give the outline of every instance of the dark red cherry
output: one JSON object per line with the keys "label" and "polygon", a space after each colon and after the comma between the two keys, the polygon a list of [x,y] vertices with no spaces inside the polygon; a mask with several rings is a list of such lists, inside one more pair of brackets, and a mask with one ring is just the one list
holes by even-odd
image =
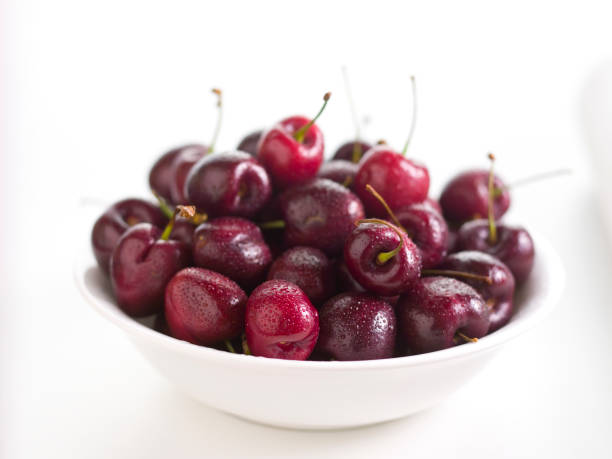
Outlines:
{"label": "dark red cherry", "polygon": [[415,282],[410,290],[401,296],[396,308],[399,327],[399,337],[413,352],[420,353],[435,351],[451,347],[468,340],[473,340],[486,335],[489,327],[489,309],[482,298],[474,288],[458,280],[446,277],[424,277]]}
{"label": "dark red cherry", "polygon": [[264,240],[260,228],[248,220],[236,217],[222,217],[205,222],[199,225],[194,232],[193,255],[195,265],[218,272],[228,277],[240,285],[246,290],[250,290],[264,280],[272,259],[271,251]]}
{"label": "dark red cherry", "polygon": [[385,216],[386,212],[381,203],[365,189],[369,183],[384,199],[392,210],[396,210],[402,207],[425,200],[429,189],[429,176],[427,168],[406,158],[401,154],[389,149],[387,145],[380,145],[369,150],[360,162],[352,189],[362,201],[368,215],[377,216]]}
{"label": "dark red cherry", "polygon": [[274,261],[270,268],[267,279],[282,279],[293,283],[302,289],[314,305],[320,305],[337,292],[335,266],[321,250],[310,247],[298,246],[285,251],[281,256]]}
{"label": "dark red cherry", "polygon": [[170,183],[170,202],[175,205],[179,204],[184,205],[189,204],[188,200],[186,196],[185,188],[187,177],[192,167],[200,159],[209,153],[209,148],[201,145],[191,145],[181,149],[175,157],[171,167],[173,177]]}
{"label": "dark red cherry", "polygon": [[178,272],[172,279],[165,290],[165,316],[172,336],[195,344],[211,346],[225,340],[230,340],[240,335],[244,328],[245,309],[247,297],[243,290],[234,282],[228,278],[218,273],[202,268],[190,267]]}
{"label": "dark red cherry", "polygon": [[317,347],[317,351],[336,360],[344,361],[384,359],[392,357],[394,352],[396,333],[396,320],[393,308],[386,302],[371,294],[359,293],[342,293],[328,300],[319,311],[320,331]]}
{"label": "dark red cherry", "polygon": [[237,150],[246,152],[252,155],[252,156],[256,156],[257,152],[257,146],[261,137],[263,132],[262,130],[258,130],[251,133],[244,137],[241,141],[237,147]]}
{"label": "dark red cherry", "polygon": [[271,280],[262,284],[254,290],[247,302],[245,331],[247,343],[253,355],[275,358],[297,360],[304,360],[308,358],[314,349],[319,332],[319,320],[317,311],[311,303],[305,293],[296,285],[284,280]]}
{"label": "dark red cherry", "polygon": [[249,218],[257,214],[270,198],[272,190],[267,172],[255,159],[245,152],[229,152],[227,153],[217,153],[204,157],[193,166],[187,178],[186,190],[190,203],[194,205],[201,211],[205,212],[210,216],[237,216]]}
{"label": "dark red cherry", "polygon": [[[339,291],[361,293],[368,291],[356,281],[351,274],[346,266],[345,262],[342,260],[337,263],[336,272],[337,276]],[[393,296],[379,296],[379,298],[392,306],[396,304],[399,298],[398,294]]]}
{"label": "dark red cherry", "polygon": [[487,253],[499,259],[512,271],[517,285],[523,283],[529,276],[533,268],[535,253],[534,243],[529,233],[523,228],[496,222],[496,236],[492,241],[490,222],[486,220],[481,219],[467,222],[462,225],[457,234],[457,250],[475,250]]}
{"label": "dark red cherry", "polygon": [[442,207],[440,205],[438,201],[430,197],[428,197],[421,203],[426,206],[427,206],[441,215],[443,215]]}
{"label": "dark red cherry", "polygon": [[130,227],[143,222],[150,223],[161,228],[165,226],[167,222],[166,218],[158,207],[151,203],[140,199],[125,199],[114,204],[105,211],[94,224],[91,235],[91,241],[93,252],[100,267],[105,273],[109,272],[110,259],[113,250],[122,234]]}
{"label": "dark red cherry", "polygon": [[163,231],[149,223],[140,223],[129,229],[122,235],[112,253],[110,269],[112,287],[119,307],[130,316],[138,317],[145,316],[159,312],[163,306],[165,287],[175,273],[187,265],[190,258],[189,247],[179,241],[168,239],[171,229],[171,223]]}
{"label": "dark red cherry", "polygon": [[419,249],[421,256],[423,268],[430,268],[435,266],[442,261],[447,252],[448,227],[442,215],[435,211],[430,205],[423,203],[417,203],[399,209],[395,211],[395,215],[402,226],[406,231],[411,240],[416,244]]}
{"label": "dark red cherry", "polygon": [[285,228],[284,234],[286,245],[290,247],[299,245],[318,248],[330,255],[335,255],[342,251],[346,237],[350,234],[354,226],[354,222],[364,217],[363,207],[359,199],[350,191],[341,185],[326,179],[317,179],[306,184],[286,190],[279,198],[282,217]]}
{"label": "dark red cherry", "polygon": [[318,177],[328,179],[347,187],[351,186],[358,169],[358,165],[352,162],[343,160],[331,160],[323,163],[318,173]]}
{"label": "dark red cherry", "polygon": [[344,248],[344,260],[349,272],[358,283],[369,291],[382,295],[391,296],[399,294],[407,290],[414,281],[419,277],[421,269],[421,260],[419,250],[415,244],[409,239],[404,231],[386,221],[374,219],[360,221],[346,240]]}
{"label": "dark red cherry", "polygon": [[315,177],[323,160],[324,143],[322,131],[313,123],[319,117],[328,101],[330,93],[327,93],[324,98],[324,105],[318,115],[312,120],[302,116],[295,116],[284,119],[263,134],[257,148],[257,157],[267,170],[275,186],[280,189],[303,183]]}
{"label": "dark red cherry", "polygon": [[[473,219],[486,218],[488,214],[489,190],[488,186],[490,171],[484,170],[470,170],[462,173],[453,178],[445,187],[440,198],[440,204],[446,219],[456,224],[460,224]],[[506,212],[510,205],[510,195],[504,183],[499,177],[494,176],[494,187],[497,191],[494,196],[494,203],[493,207],[495,219],[500,219]]]}
{"label": "dark red cherry", "polygon": [[369,149],[372,148],[372,145],[368,143],[360,141],[351,141],[343,144],[337,149],[333,156],[333,160],[345,160],[357,164]]}
{"label": "dark red cherry", "polygon": [[488,254],[476,251],[464,251],[450,255],[439,265],[438,269],[456,271],[464,274],[456,275],[446,272],[445,275],[455,278],[475,288],[483,298],[490,309],[489,320],[490,326],[488,332],[495,331],[507,323],[512,316],[515,285],[514,278],[510,270],[503,262]]}
{"label": "dark red cherry", "polygon": [[154,193],[156,193],[167,201],[171,202],[170,186],[173,179],[172,165],[175,158],[182,149],[200,145],[186,145],[171,150],[165,153],[155,162],[150,171],[148,180],[150,188]]}

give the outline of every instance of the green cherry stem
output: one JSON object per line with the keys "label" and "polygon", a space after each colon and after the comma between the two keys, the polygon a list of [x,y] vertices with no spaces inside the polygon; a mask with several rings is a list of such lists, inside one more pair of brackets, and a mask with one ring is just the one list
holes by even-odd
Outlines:
{"label": "green cherry stem", "polygon": [[156,192],[157,191],[152,190],[152,193],[158,201],[160,209],[166,218],[171,219],[174,213],[174,211],[165,199]]}
{"label": "green cherry stem", "polygon": [[284,220],[271,220],[273,221],[264,222],[259,224],[260,228],[265,229],[280,229],[285,228],[286,224]]}
{"label": "green cherry stem", "polygon": [[413,100],[412,107],[412,117],[410,129],[408,137],[405,143],[401,153],[404,157],[408,149],[411,141],[415,130],[417,117],[417,96],[415,76],[410,76],[411,81],[412,95]]}
{"label": "green cherry stem", "polygon": [[222,122],[223,111],[222,98],[222,90],[215,88],[213,88],[212,91],[217,97],[217,104],[216,104],[218,111],[217,121],[213,135],[208,150],[208,154],[213,152],[219,135]]}
{"label": "green cherry stem", "polygon": [[324,102],[321,108],[315,117],[305,125],[303,126],[294,133],[293,136],[297,142],[302,143],[304,139],[306,134],[312,125],[313,125],[323,112],[331,96],[331,92],[327,92],[323,98]]}
{"label": "green cherry stem", "polygon": [[165,228],[160,238],[162,240],[168,240],[173,229],[175,222],[177,216],[181,216],[187,218],[192,218],[195,216],[196,212],[195,206],[187,206],[177,205],[171,217],[169,222]]}
{"label": "green cherry stem", "polygon": [[495,194],[494,181],[494,165],[495,157],[491,152],[487,155],[491,162],[488,184],[488,211],[489,233],[489,243],[492,245],[497,242],[497,231],[495,222],[494,207]]}
{"label": "green cherry stem", "polygon": [[241,342],[243,354],[248,355],[252,355],[246,339],[246,335],[243,333],[241,338]]}
{"label": "green cherry stem", "polygon": [[399,237],[400,241],[397,247],[390,251],[386,252],[380,252],[378,253],[376,261],[378,265],[383,265],[397,254],[401,249],[403,245],[403,235],[400,229],[388,222],[384,220],[375,218],[369,219],[364,219],[356,221],[355,224],[357,226],[364,223],[376,223],[384,225],[394,230]]}
{"label": "green cherry stem", "polygon": [[234,353],[236,353],[235,349],[230,340],[224,340],[224,343],[229,352]]}
{"label": "green cherry stem", "polygon": [[466,335],[460,332],[457,332],[456,335],[457,336],[463,340],[467,342],[478,342],[478,338],[473,338]]}
{"label": "green cherry stem", "polygon": [[382,196],[369,184],[367,183],[366,188],[381,204],[385,209],[388,214],[393,221],[396,226],[406,233],[405,228],[401,224],[394,213],[388,205]]}

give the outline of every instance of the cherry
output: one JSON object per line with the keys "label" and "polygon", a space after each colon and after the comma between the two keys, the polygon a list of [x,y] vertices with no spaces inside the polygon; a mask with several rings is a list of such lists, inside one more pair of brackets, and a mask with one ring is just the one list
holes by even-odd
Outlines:
{"label": "cherry", "polygon": [[154,193],[160,196],[167,201],[174,204],[187,204],[187,198],[185,192],[185,185],[188,174],[193,165],[202,157],[214,151],[214,147],[219,133],[222,119],[222,95],[220,89],[213,89],[212,91],[217,97],[217,105],[218,111],[217,124],[209,147],[197,144],[190,144],[174,149],[163,155],[154,165],[149,176],[149,184]]}
{"label": "cherry", "polygon": [[[338,281],[339,291],[363,293],[368,291],[364,287],[359,284],[353,277],[347,267],[345,262],[342,260],[336,263],[336,273]],[[399,298],[398,294],[393,296],[379,296],[379,298],[392,306],[396,304]]]}
{"label": "cherry", "polygon": [[324,162],[318,172],[318,177],[328,179],[347,187],[351,186],[354,180],[358,167],[356,163],[344,160],[331,160],[333,161]]}
{"label": "cherry", "polygon": [[[139,317],[156,313],[163,307],[164,291],[166,285],[175,273],[187,265],[189,261],[189,247],[179,241],[168,240],[174,223],[174,216],[168,224],[163,232],[157,227],[149,223],[140,223],[127,230],[121,237],[112,253],[110,266],[111,282],[118,304],[128,315]],[[178,206],[175,216],[178,212],[187,215],[195,213],[195,209],[191,207]]]}
{"label": "cherry", "polygon": [[326,300],[336,293],[336,273],[335,266],[321,250],[310,247],[298,246],[290,249],[285,252],[278,258],[273,263],[270,268],[267,279],[282,279],[293,283],[302,289],[314,305],[320,305]]}
{"label": "cherry", "polygon": [[[179,215],[175,217],[175,221],[170,236],[171,239],[178,240],[191,247],[193,243],[193,234],[196,226],[207,220],[207,214],[196,213],[191,217],[186,217]],[[165,199],[158,195],[154,192],[158,200],[160,208],[163,213],[168,219],[172,218],[175,210],[169,206]]]}
{"label": "cherry", "polygon": [[134,198],[120,201],[114,204],[105,211],[96,221],[93,227],[91,235],[91,242],[93,251],[99,266],[105,273],[109,273],[110,260],[112,252],[122,234],[129,228],[139,223],[145,222],[162,228],[166,225],[167,221],[160,209],[150,202]]}
{"label": "cherry", "polygon": [[489,193],[488,220],[474,220],[463,224],[459,230],[457,237],[456,246],[458,250],[478,250],[495,256],[507,265],[513,273],[516,284],[519,285],[527,279],[532,269],[535,255],[533,240],[525,229],[496,223],[494,205],[495,192],[493,176],[493,167],[494,157],[491,153],[489,157],[492,165],[489,177]]}
{"label": "cherry", "polygon": [[442,207],[441,206],[438,201],[430,197],[428,197],[420,204],[422,204],[428,207],[437,212],[441,215],[443,215]]}
{"label": "cherry", "polygon": [[176,338],[200,345],[211,346],[220,342],[238,337],[244,328],[244,320],[247,297],[243,290],[232,280],[216,272],[201,268],[189,267],[178,272],[168,284],[165,293],[165,315],[171,335]]}
{"label": "cherry", "polygon": [[237,150],[246,152],[252,155],[252,156],[256,156],[257,152],[257,146],[261,137],[263,133],[262,129],[251,133],[244,137],[241,141],[237,147]]}
{"label": "cherry", "polygon": [[249,218],[257,214],[270,198],[272,192],[269,177],[265,169],[251,156],[247,153],[236,151],[237,152],[218,153],[204,157],[193,166],[187,178],[186,189],[189,200],[200,210],[207,212],[209,216],[237,216]]}
{"label": "cherry", "polygon": [[399,327],[399,336],[412,351],[419,353],[429,352],[449,348],[463,341],[474,341],[487,334],[489,326],[489,309],[482,298],[475,289],[464,283],[452,278],[435,276],[422,278],[415,282],[407,293],[401,296],[396,308]]}
{"label": "cherry", "polygon": [[368,360],[389,358],[393,356],[396,334],[396,320],[394,310],[389,304],[370,294],[358,293],[342,293],[328,300],[319,311],[320,329],[317,351],[334,359],[343,361],[352,360]]}
{"label": "cherry", "polygon": [[333,160],[343,160],[351,162],[355,164],[359,163],[359,162],[365,153],[372,148],[371,144],[361,141],[350,141],[341,145],[336,151],[333,156]]}
{"label": "cherry", "polygon": [[440,198],[440,202],[445,218],[455,224],[460,224],[466,221],[485,217],[489,214],[490,196],[490,187],[494,189],[493,202],[494,219],[500,219],[506,212],[510,205],[510,195],[505,185],[501,179],[493,174],[494,155],[488,154],[491,161],[490,170],[472,170],[461,173],[452,179],[445,187]]}
{"label": "cherry", "polygon": [[319,332],[319,320],[317,311],[311,303],[305,293],[297,286],[290,282],[279,279],[266,281],[255,289],[247,301],[245,334],[249,349],[253,355],[275,358],[297,360],[304,360],[308,358],[314,349]]}
{"label": "cherry", "polygon": [[153,192],[164,198],[167,202],[172,202],[172,197],[170,189],[174,178],[174,173],[173,164],[175,159],[182,151],[189,150],[198,150],[207,151],[207,147],[199,144],[190,144],[175,148],[163,154],[154,164],[149,173],[149,185]]}
{"label": "cherry", "polygon": [[425,200],[427,196],[429,187],[429,174],[427,168],[404,157],[409,147],[416,123],[416,93],[414,77],[411,78],[414,99],[412,123],[408,137],[401,153],[397,153],[385,145],[378,145],[370,149],[361,160],[358,169],[353,186],[353,190],[361,199],[368,214],[375,216],[381,216],[385,215],[385,209],[375,197],[370,194],[366,188],[368,184],[375,188],[389,205],[392,210]]}
{"label": "cherry", "polygon": [[372,219],[358,221],[355,228],[346,240],[344,250],[344,260],[349,271],[356,281],[368,290],[381,295],[391,296],[399,294],[407,290],[414,281],[419,277],[421,269],[421,260],[419,250],[415,244],[407,237],[406,233],[396,226],[383,220]]}
{"label": "cherry", "polygon": [[[489,320],[489,333],[498,329],[507,323],[512,316],[515,285],[514,278],[510,270],[503,262],[488,254],[476,251],[463,251],[448,256],[439,266],[439,270],[447,270],[444,275],[456,278],[475,288],[483,298],[490,309]],[[451,271],[456,271],[462,273],[453,275]]]}
{"label": "cherry", "polygon": [[196,228],[193,238],[193,256],[195,265],[215,271],[228,277],[240,285],[246,290],[250,290],[264,280],[269,266],[272,261],[272,255],[269,248],[265,242],[260,229],[253,222],[237,217],[221,217],[201,224]]}
{"label": "cherry", "polygon": [[467,222],[462,225],[457,234],[457,250],[475,250],[487,253],[499,259],[511,270],[517,285],[523,283],[529,276],[533,268],[535,253],[534,242],[525,228],[496,223],[495,239],[491,239],[490,223],[486,220],[481,219]]}
{"label": "cherry", "polygon": [[324,97],[324,103],[318,114],[311,120],[302,116],[295,116],[284,119],[263,134],[258,145],[257,156],[270,175],[275,186],[281,189],[294,185],[303,183],[315,177],[323,160],[324,141],[322,132],[314,123],[324,110],[330,97],[331,93],[326,93]]}
{"label": "cherry", "polygon": [[364,212],[360,201],[354,194],[344,187],[327,179],[316,179],[308,183],[287,190],[279,196],[279,203],[282,220],[262,223],[263,228],[284,227],[284,238],[286,246],[290,247],[299,245],[318,248],[330,255],[335,255],[341,252],[347,235],[352,231],[354,222],[364,217]]}

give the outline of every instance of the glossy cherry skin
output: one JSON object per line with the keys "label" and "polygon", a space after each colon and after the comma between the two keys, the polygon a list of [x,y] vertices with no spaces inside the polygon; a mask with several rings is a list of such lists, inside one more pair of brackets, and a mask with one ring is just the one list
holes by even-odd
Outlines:
{"label": "glossy cherry skin", "polygon": [[353,186],[354,192],[360,197],[369,216],[386,216],[386,211],[378,200],[366,189],[366,185],[371,185],[384,199],[392,210],[396,210],[402,207],[425,200],[428,194],[430,178],[427,168],[408,159],[384,145],[380,145],[369,150],[360,162]]}
{"label": "glossy cherry skin", "polygon": [[510,270],[503,262],[488,254],[476,251],[464,251],[450,255],[440,264],[439,269],[458,271],[487,277],[491,280],[491,284],[481,280],[469,278],[462,276],[451,276],[475,288],[483,298],[490,309],[489,320],[489,333],[498,329],[507,323],[512,317],[515,286],[514,278]]}
{"label": "glossy cherry skin", "polygon": [[446,277],[426,277],[420,279],[412,285],[410,291],[401,296],[396,307],[396,311],[399,327],[399,337],[413,352],[422,353],[445,349],[464,342],[456,334],[460,332],[471,338],[480,338],[487,333],[489,326],[489,309],[482,298],[474,288],[458,280]]}
{"label": "glossy cherry skin", "polygon": [[448,227],[442,215],[435,211],[430,205],[422,203],[417,203],[398,209],[395,213],[398,220],[407,232],[409,237],[416,245],[419,249],[422,261],[422,265],[423,269],[432,268],[442,261],[447,252]]}
{"label": "glossy cherry skin", "polygon": [[209,154],[208,147],[200,145],[191,145],[180,150],[174,159],[172,166],[173,178],[170,183],[170,192],[171,198],[170,202],[176,205],[189,205],[185,189],[186,181],[191,168],[203,157]]}
{"label": "glossy cherry skin", "polygon": [[260,139],[263,133],[262,129],[251,133],[244,137],[241,141],[237,147],[237,150],[241,151],[246,152],[255,157],[257,153],[257,147]]}
{"label": "glossy cherry skin", "polygon": [[190,247],[193,245],[193,237],[196,226],[190,219],[181,216],[177,216],[170,236],[171,239],[180,241]]}
{"label": "glossy cherry skin", "polygon": [[105,273],[109,273],[110,260],[112,252],[121,236],[128,228],[142,222],[151,223],[156,226],[162,228],[167,224],[167,220],[159,208],[150,202],[139,199],[125,199],[114,204],[109,208],[98,218],[93,227],[91,235],[91,242],[93,251],[99,266]]}
{"label": "glossy cherry skin", "polygon": [[323,163],[318,173],[318,177],[328,179],[347,187],[351,186],[358,169],[358,164],[349,161],[341,160],[331,160]]}
{"label": "glossy cherry skin", "polygon": [[274,184],[278,189],[282,189],[303,183],[315,177],[323,160],[324,142],[322,133],[316,124],[312,125],[306,133],[303,142],[298,142],[292,135],[311,121],[307,118],[302,116],[292,116],[281,121],[262,135],[257,148],[257,157],[267,170]]}
{"label": "glossy cherry skin", "polygon": [[303,291],[297,286],[287,281],[277,279],[265,282],[255,289],[247,301],[245,333],[248,345],[253,355],[282,359],[303,360],[308,358],[314,349],[319,333],[319,320],[317,311]]}
{"label": "glossy cherry skin", "polygon": [[350,141],[343,144],[337,149],[333,156],[333,160],[345,160],[353,163],[353,156],[356,142],[359,144],[360,153],[361,157],[359,159],[364,156],[367,151],[373,146],[368,143],[359,141],[361,142]]}
{"label": "glossy cherry skin", "polygon": [[235,282],[220,274],[203,268],[191,267],[179,271],[172,279],[165,290],[165,315],[171,335],[176,338],[196,344],[210,346],[221,341],[236,338],[243,330],[247,297],[245,293]]}
{"label": "glossy cherry skin", "polygon": [[389,304],[375,296],[370,294],[352,292],[339,294],[326,302],[319,311],[320,331],[317,347],[317,351],[336,360],[345,361],[382,359],[393,357],[396,335],[396,318],[393,308]]}
{"label": "glossy cherry skin", "polygon": [[[397,295],[409,289],[411,284],[420,276],[422,264],[419,249],[399,228],[379,223],[360,223],[351,233],[346,240],[344,248],[344,261],[350,273],[357,282],[369,291],[380,295],[391,296]],[[378,260],[378,255],[382,252],[390,252],[401,244],[401,248],[398,253],[382,264]]]}
{"label": "glossy cherry skin", "polygon": [[297,246],[286,251],[271,264],[267,279],[282,279],[291,282],[300,287],[314,305],[320,305],[326,300],[335,294],[337,290],[336,283],[336,270],[334,265],[321,250],[311,247]]}
{"label": "glossy cherry skin", "polygon": [[[453,178],[445,187],[440,198],[440,204],[446,219],[457,224],[474,219],[485,218],[488,214],[489,193],[488,186],[490,172],[486,170],[470,170],[462,173]],[[494,176],[494,187],[502,192],[494,198],[494,215],[497,220],[504,215],[510,206],[510,195],[503,182],[499,177]]]}
{"label": "glossy cherry skin", "polygon": [[441,215],[443,215],[442,207],[441,206],[438,201],[430,197],[428,197],[420,204],[422,204],[428,207],[437,212]]}
{"label": "glossy cherry skin", "polygon": [[221,216],[237,216],[250,218],[257,214],[270,198],[272,190],[269,177],[266,171],[253,157],[246,153],[238,152],[217,153],[204,157],[193,166],[187,178],[186,188],[189,201],[191,205],[195,205],[200,212],[206,212],[210,217]]}
{"label": "glossy cherry skin", "polygon": [[287,190],[280,196],[279,201],[282,218],[285,222],[285,242],[288,247],[300,245],[318,248],[330,255],[336,255],[342,251],[345,239],[351,232],[354,227],[354,222],[364,217],[364,209],[359,199],[350,191],[341,185],[326,179],[315,179],[309,183]]}
{"label": "glossy cherry skin", "polygon": [[248,220],[236,217],[222,217],[200,224],[194,232],[193,257],[195,265],[215,271],[228,277],[248,291],[252,289],[265,279],[267,271],[272,261],[272,254],[258,226]]}
{"label": "glossy cherry skin", "polygon": [[499,259],[511,270],[517,286],[526,281],[532,271],[535,255],[534,243],[529,233],[524,228],[512,226],[497,222],[497,241],[494,245],[489,242],[489,225],[487,220],[482,219],[468,222],[462,225],[457,234],[456,250],[475,250],[487,253]]}
{"label": "glossy cherry skin", "polygon": [[186,266],[189,261],[189,247],[179,241],[171,240],[160,240],[162,230],[148,223],[140,223],[126,231],[119,240],[112,254],[110,270],[112,287],[120,308],[130,316],[139,317],[145,316],[159,312],[163,308],[164,294],[165,287],[175,273]]}
{"label": "glossy cherry skin", "polygon": [[185,151],[189,152],[195,150],[206,150],[207,147],[197,144],[188,144],[171,150],[162,155],[154,164],[149,173],[149,187],[168,202],[172,202],[171,186],[173,185],[175,175],[174,170],[174,162],[177,157],[182,155]]}
{"label": "glossy cherry skin", "polygon": [[[357,282],[349,271],[344,261],[341,260],[336,263],[336,273],[339,291],[362,293],[367,292],[367,290]],[[377,297],[394,307],[397,302],[400,295],[396,295],[392,296],[379,296]]]}

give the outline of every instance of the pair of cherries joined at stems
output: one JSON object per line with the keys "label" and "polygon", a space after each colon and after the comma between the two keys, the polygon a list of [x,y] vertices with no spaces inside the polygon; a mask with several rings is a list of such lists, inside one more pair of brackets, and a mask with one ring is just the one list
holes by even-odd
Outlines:
{"label": "pair of cherries joined at stems", "polygon": [[316,118],[289,117],[264,132],[254,132],[241,141],[238,152],[214,153],[214,148],[194,145],[172,150],[160,158],[151,171],[148,182],[160,201],[160,208],[142,200],[125,200],[111,207],[95,224],[91,243],[100,266],[108,272],[119,306],[130,315],[141,316],[163,311],[170,335],[199,345],[216,346],[224,342],[230,351],[241,344],[245,352],[267,357],[301,359],[310,357],[349,360],[386,358],[411,352],[427,352],[474,340],[504,325],[512,316],[514,288],[528,277],[534,258],[533,242],[525,230],[496,222],[507,210],[510,202],[508,188],[491,171],[469,171],[454,178],[445,189],[439,203],[427,197],[430,177],[426,168],[404,157],[411,137],[400,154],[381,144],[372,147],[358,138],[342,146],[331,161],[323,164],[323,136],[315,121],[328,103],[329,92]]}

